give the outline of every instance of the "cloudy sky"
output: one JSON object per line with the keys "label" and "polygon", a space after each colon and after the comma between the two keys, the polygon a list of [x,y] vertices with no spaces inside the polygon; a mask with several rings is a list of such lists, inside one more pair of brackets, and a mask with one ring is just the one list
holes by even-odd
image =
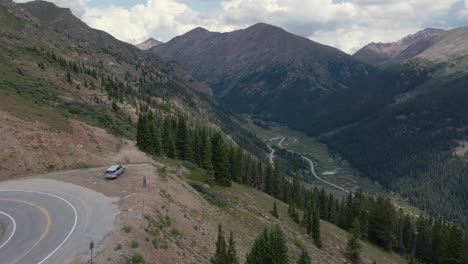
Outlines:
{"label": "cloudy sky", "polygon": [[[247,27],[258,22],[263,22],[279,26],[291,32],[340,49],[350,54],[369,42],[384,42],[393,41],[427,27],[434,27],[447,29],[468,25],[468,0],[48,0],[62,7],[69,7],[75,15],[92,27],[107,31],[118,39],[134,44],[141,42],[150,37],[165,41],[199,26],[212,31],[225,32]],[[19,2],[28,2],[24,0],[15,0]]]}

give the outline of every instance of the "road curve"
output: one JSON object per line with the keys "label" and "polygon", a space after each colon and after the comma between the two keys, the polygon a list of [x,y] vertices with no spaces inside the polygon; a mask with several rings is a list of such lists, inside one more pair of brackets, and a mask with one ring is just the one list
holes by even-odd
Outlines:
{"label": "road curve", "polygon": [[301,155],[302,158],[307,161],[310,167],[311,174],[318,180],[322,182],[340,190],[346,193],[349,193],[349,191],[340,186],[330,182],[318,176],[315,171],[314,163],[310,159],[305,156]]}
{"label": "road curve", "polygon": [[[275,151],[276,153],[275,149],[270,146],[271,145],[266,144],[270,152],[270,153],[266,154],[268,155],[270,165],[274,168],[274,165]],[[286,138],[284,137],[274,137],[276,138],[267,139],[269,140],[264,140],[265,144],[267,142],[274,141],[279,139],[280,140],[278,144],[280,146],[278,147],[284,148],[283,145],[282,145]]]}
{"label": "road curve", "polygon": [[108,232],[112,230],[114,218],[117,212],[117,208],[113,203],[116,199],[109,198],[88,189],[71,184],[48,179],[30,179],[0,183],[0,222],[4,228],[3,235],[0,239],[0,262],[7,264],[25,264],[66,263],[74,257],[86,254],[88,245],[90,241],[100,242]]}
{"label": "road curve", "polygon": [[[302,159],[304,159],[309,165],[311,174],[318,180],[322,182],[340,190],[346,193],[349,193],[349,191],[342,187],[326,180],[320,177],[316,174],[315,169],[314,163],[310,159],[303,155],[301,155]],[[273,138],[264,141],[266,142],[278,140],[280,140],[278,144],[279,147],[284,148],[283,144],[286,139],[287,138],[283,136],[280,136]],[[273,167],[274,161],[274,157],[275,151],[272,147],[267,144],[267,148],[268,147],[270,151],[269,156],[270,163]]]}

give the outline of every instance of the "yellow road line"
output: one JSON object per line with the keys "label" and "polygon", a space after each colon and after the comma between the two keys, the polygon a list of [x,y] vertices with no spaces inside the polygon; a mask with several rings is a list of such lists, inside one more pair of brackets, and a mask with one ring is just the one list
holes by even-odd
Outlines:
{"label": "yellow road line", "polygon": [[29,202],[21,200],[15,199],[0,199],[0,201],[7,201],[20,203],[28,205],[34,207],[38,209],[46,216],[47,220],[47,224],[45,229],[38,240],[33,244],[33,246],[26,251],[20,256],[10,263],[10,264],[14,264],[18,262],[29,254],[33,249],[37,247],[40,242],[46,237],[50,230],[51,222],[51,218],[49,212],[44,208],[36,204]]}

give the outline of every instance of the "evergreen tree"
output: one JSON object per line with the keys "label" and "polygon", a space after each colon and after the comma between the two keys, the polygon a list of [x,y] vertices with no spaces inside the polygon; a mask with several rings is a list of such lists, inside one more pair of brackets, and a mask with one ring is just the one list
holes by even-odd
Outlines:
{"label": "evergreen tree", "polygon": [[311,264],[312,262],[311,258],[308,253],[307,250],[303,249],[301,254],[297,262],[297,264]]}
{"label": "evergreen tree", "polygon": [[223,186],[231,186],[231,181],[228,175],[228,166],[227,161],[226,150],[222,136],[220,132],[216,132],[213,136],[211,140],[212,146],[212,162],[214,171],[215,179],[217,183]]}
{"label": "evergreen tree", "polygon": [[264,175],[264,181],[263,179],[264,184],[263,188],[264,192],[271,195],[272,194],[273,186],[273,182],[272,177],[273,179],[272,167],[270,166],[266,166],[265,172]]}
{"label": "evergreen tree", "polygon": [[218,229],[218,236],[216,244],[216,250],[214,256],[211,257],[210,262],[210,263],[215,264],[227,264],[228,262],[228,256],[226,242],[224,237],[224,233],[223,233],[221,224],[219,224]]}
{"label": "evergreen tree", "polygon": [[273,169],[272,182],[272,191],[271,195],[276,198],[279,198],[280,196],[280,177],[281,171],[280,165],[277,158],[276,160],[275,158],[275,164]]}
{"label": "evergreen tree", "polygon": [[262,232],[255,240],[254,244],[251,249],[247,256],[246,264],[262,264],[266,263],[271,264],[288,264],[288,250],[285,237],[283,232],[279,226],[276,226],[270,229],[264,228]]}
{"label": "evergreen tree", "polygon": [[313,213],[312,230],[312,234],[314,241],[315,245],[319,248],[322,248],[321,234],[320,231],[320,220],[319,213],[316,209]]}
{"label": "evergreen tree", "polygon": [[275,200],[273,204],[273,208],[271,212],[271,213],[273,217],[277,218],[279,217],[277,209],[276,201]]}
{"label": "evergreen tree", "polygon": [[279,225],[275,225],[270,232],[270,238],[269,249],[271,253],[272,257],[272,264],[284,264],[288,263],[288,249],[285,236]]}
{"label": "evergreen tree", "polygon": [[268,229],[265,227],[260,235],[257,236],[251,249],[246,258],[246,264],[258,264],[271,263],[272,261],[271,253],[269,245],[270,237]]}
{"label": "evergreen tree", "polygon": [[288,214],[291,219],[296,223],[299,223],[299,215],[294,205],[295,204],[290,203],[288,209]]}
{"label": "evergreen tree", "polygon": [[67,71],[67,82],[70,83],[72,82],[71,75],[69,71]]}
{"label": "evergreen tree", "polygon": [[328,197],[325,192],[324,188],[322,188],[319,194],[318,202],[320,214],[320,218],[326,220],[328,220]]}
{"label": "evergreen tree", "polygon": [[430,221],[423,216],[420,216],[417,221],[416,225],[417,233],[415,253],[416,258],[423,262],[428,263],[432,260],[432,226]]}
{"label": "evergreen tree", "polygon": [[233,233],[231,230],[228,243],[227,256],[227,260],[226,264],[239,264],[239,259],[237,253],[235,242],[233,235]]}
{"label": "evergreen tree", "polygon": [[450,226],[446,231],[443,244],[444,242],[442,253],[439,262],[441,264],[464,264],[465,259],[464,252],[464,232],[455,226]]}
{"label": "evergreen tree", "polygon": [[155,119],[154,117],[148,121],[151,123],[149,125],[150,135],[152,139],[152,154],[158,155],[158,156],[162,154],[161,137],[160,129],[159,128],[158,123]]}
{"label": "evergreen tree", "polygon": [[396,213],[393,205],[389,199],[385,199],[382,197],[378,197],[375,203],[372,207],[369,214],[369,239],[373,242],[387,250],[391,250],[395,244],[395,231]]}
{"label": "evergreen tree", "polygon": [[354,264],[358,264],[361,263],[361,250],[362,246],[360,242],[361,232],[360,227],[360,223],[358,219],[355,219],[352,226],[351,233],[351,234],[348,240],[347,249],[347,256],[350,261]]}
{"label": "evergreen tree", "polygon": [[141,113],[138,120],[137,129],[137,146],[138,146],[140,150],[150,153],[152,149],[153,144],[152,143],[151,133],[148,124],[147,118],[142,114]]}
{"label": "evergreen tree", "polygon": [[163,126],[162,140],[162,144],[163,150],[166,156],[170,158],[175,158],[176,156],[176,150],[174,141],[172,136],[173,132],[169,118],[165,118]]}
{"label": "evergreen tree", "polygon": [[185,118],[183,116],[179,116],[177,124],[177,142],[176,144],[178,157],[183,160],[192,161],[191,143],[189,137],[189,133],[186,122]]}
{"label": "evergreen tree", "polygon": [[213,170],[212,161],[211,142],[211,141],[208,134],[204,129],[201,134],[201,167],[209,171]]}

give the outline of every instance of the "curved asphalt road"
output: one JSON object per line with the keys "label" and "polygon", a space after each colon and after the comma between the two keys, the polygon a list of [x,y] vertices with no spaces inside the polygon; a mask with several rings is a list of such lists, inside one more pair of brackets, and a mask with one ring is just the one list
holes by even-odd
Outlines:
{"label": "curved asphalt road", "polygon": [[106,234],[112,230],[114,218],[117,212],[116,205],[112,204],[114,200],[103,195],[79,186],[47,179],[31,179],[4,183],[0,183],[0,222],[4,228],[3,234],[0,238],[0,264],[26,264],[65,263],[70,261],[73,257],[86,254],[88,245],[90,241],[100,242]]}
{"label": "curved asphalt road", "polygon": [[[326,180],[318,176],[315,171],[315,167],[313,161],[311,160],[307,157],[301,154],[301,158],[305,160],[309,165],[311,174],[318,180],[335,188],[346,193],[349,193],[349,191],[342,187]],[[278,144],[280,148],[284,148],[283,144],[286,139],[286,137],[280,136],[277,137],[273,138],[263,141],[265,142],[267,141],[271,141],[280,140]],[[267,144],[267,148],[268,147],[270,151],[269,156],[270,163],[273,167],[274,161],[275,151],[272,147]]]}

